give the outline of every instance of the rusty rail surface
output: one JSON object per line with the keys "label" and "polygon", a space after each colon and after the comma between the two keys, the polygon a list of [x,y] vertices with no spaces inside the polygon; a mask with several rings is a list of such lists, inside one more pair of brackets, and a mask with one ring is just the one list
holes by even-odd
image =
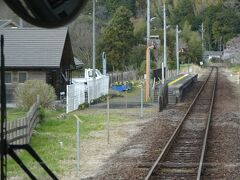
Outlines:
{"label": "rusty rail surface", "polygon": [[195,179],[199,180],[201,177],[204,157],[206,149],[207,138],[208,134],[209,126],[211,119],[216,87],[218,74],[218,68],[213,67],[209,75],[197,94],[194,99],[187,111],[172,135],[166,145],[146,176],[144,180],[155,179]]}

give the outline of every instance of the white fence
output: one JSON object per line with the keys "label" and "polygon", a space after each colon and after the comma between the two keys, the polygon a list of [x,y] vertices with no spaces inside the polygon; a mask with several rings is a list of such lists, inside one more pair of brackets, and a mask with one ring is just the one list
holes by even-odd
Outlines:
{"label": "white fence", "polygon": [[109,77],[107,76],[103,76],[100,78],[95,80],[95,89],[94,87],[94,83],[93,79],[87,81],[88,98],[88,103],[91,103],[93,100],[98,98],[104,95],[107,95],[108,94],[109,86]]}
{"label": "white fence", "polygon": [[75,83],[77,84],[68,85],[67,87],[67,91],[66,95],[67,93],[66,102],[66,113],[72,112],[73,111],[77,109],[79,105],[84,103],[85,101],[85,87],[84,83]]}
{"label": "white fence", "polygon": [[68,113],[78,109],[79,105],[84,103],[86,102],[85,97],[85,91],[86,89],[88,99],[87,102],[90,103],[95,99],[108,94],[109,86],[109,77],[107,76],[103,76],[101,77],[96,79],[95,82],[95,89],[94,87],[94,83],[93,79],[91,79],[87,80],[87,85],[84,84],[84,82],[75,83],[67,86],[66,99],[66,113]]}

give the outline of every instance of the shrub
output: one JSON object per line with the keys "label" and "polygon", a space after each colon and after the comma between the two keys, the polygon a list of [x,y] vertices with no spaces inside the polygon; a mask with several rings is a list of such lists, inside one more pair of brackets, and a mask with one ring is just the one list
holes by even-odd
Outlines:
{"label": "shrub", "polygon": [[37,99],[37,95],[41,96],[40,97],[40,105],[41,107],[45,107],[47,108],[51,106],[53,102],[56,98],[56,96],[54,88],[50,85],[46,84],[44,81],[38,80],[29,80],[22,84],[19,84],[15,90],[15,95],[17,103],[17,106],[23,108],[29,108],[35,103]]}
{"label": "shrub", "polygon": [[82,103],[84,104],[80,104],[79,107],[80,110],[83,110],[89,107],[89,104],[87,103]]}

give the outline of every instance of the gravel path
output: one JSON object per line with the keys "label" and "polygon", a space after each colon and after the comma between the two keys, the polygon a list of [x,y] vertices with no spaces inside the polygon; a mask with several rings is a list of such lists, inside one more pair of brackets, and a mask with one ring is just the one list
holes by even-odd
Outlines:
{"label": "gravel path", "polygon": [[216,101],[214,107],[213,115],[208,142],[207,152],[205,160],[206,164],[204,174],[204,179],[223,179],[236,180],[240,178],[240,141],[239,137],[240,133],[240,86],[236,84],[235,78],[231,76],[229,72],[224,69],[220,69],[219,79],[218,84],[216,95]]}

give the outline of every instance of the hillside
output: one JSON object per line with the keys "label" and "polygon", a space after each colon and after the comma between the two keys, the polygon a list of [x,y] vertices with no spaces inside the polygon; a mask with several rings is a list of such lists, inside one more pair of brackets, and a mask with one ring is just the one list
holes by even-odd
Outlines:
{"label": "hillside", "polygon": [[[237,36],[240,32],[239,23],[240,25],[240,4],[238,0],[153,0],[151,3],[151,17],[156,17],[151,23],[151,35],[159,35],[162,44],[163,42],[163,2],[166,2],[167,6],[167,24],[170,28],[168,30],[167,39],[169,63],[170,68],[175,68],[175,26],[179,24],[179,28],[182,32],[179,37],[182,44],[186,45],[189,49],[188,53],[179,55],[181,63],[186,63],[188,59],[197,64],[202,55],[201,34],[201,25],[204,24],[204,46],[206,50],[223,50],[229,40]],[[117,9],[121,6],[125,6],[131,12],[131,21],[133,24],[134,28],[133,32],[135,41],[128,50],[129,51],[125,56],[124,61],[126,61],[125,68],[131,68],[140,70],[141,67],[144,67],[144,48],[146,45],[144,38],[146,39],[146,0],[123,0],[119,1],[113,0],[98,0],[96,4],[96,46],[97,52],[96,56],[97,60],[97,65],[101,64],[101,54],[103,50],[104,31],[108,31],[108,25],[112,20]],[[92,62],[92,1],[89,1],[83,11],[76,20],[69,25],[69,29],[75,56],[82,60],[87,66],[91,66]],[[19,22],[19,18],[7,7],[3,1],[0,1],[0,19],[11,19],[17,23]],[[152,56],[152,61],[158,64],[163,58],[163,43],[160,49],[155,52],[153,52],[159,56]],[[112,69],[113,63],[116,59],[112,59],[108,69]],[[115,50],[120,51],[125,48],[118,48]]]}

